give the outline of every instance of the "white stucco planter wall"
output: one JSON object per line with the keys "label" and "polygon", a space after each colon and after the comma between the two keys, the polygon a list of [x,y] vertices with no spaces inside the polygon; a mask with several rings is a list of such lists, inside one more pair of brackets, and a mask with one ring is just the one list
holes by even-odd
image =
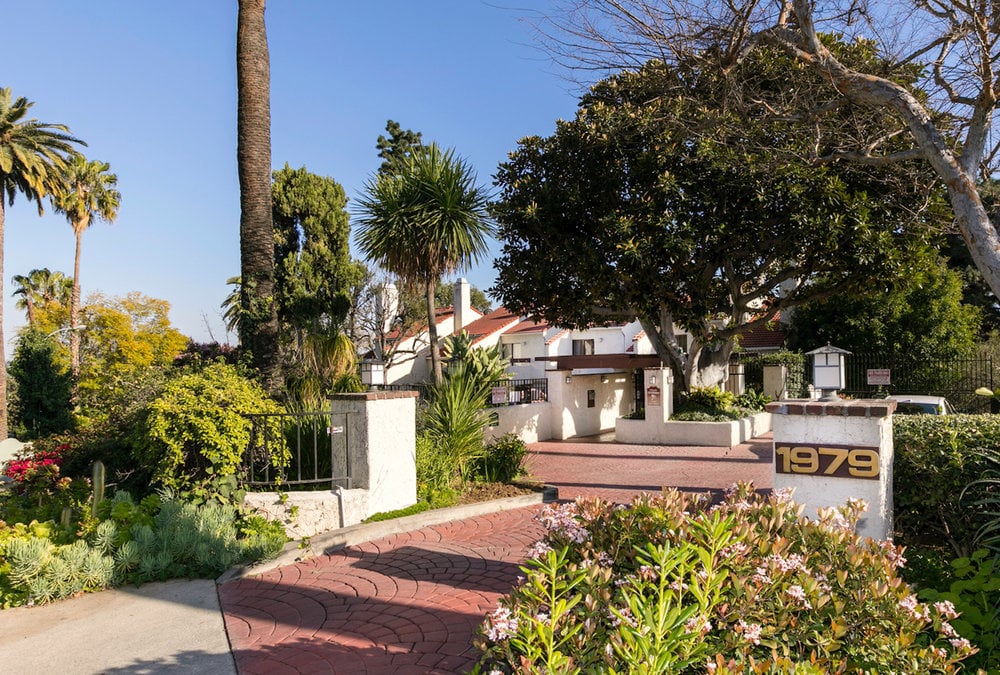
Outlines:
{"label": "white stucco planter wall", "polygon": [[654,419],[636,420],[619,418],[616,422],[616,441],[623,443],[635,444],[680,445],[720,447],[732,447],[768,432],[771,428],[772,419],[770,413],[762,412],[751,417],[727,422],[698,422],[672,421],[660,422]]}
{"label": "white stucco planter wall", "polygon": [[498,425],[487,428],[484,438],[489,441],[509,433],[514,433],[526,443],[532,443],[548,440],[552,438],[550,419],[550,405],[547,401],[522,405],[505,406],[491,409],[490,412],[495,412],[498,417]]}
{"label": "white stucco planter wall", "polygon": [[243,504],[271,520],[283,522],[288,536],[295,539],[314,536],[319,533],[344,527],[362,522],[368,515],[368,491],[361,489],[346,490],[298,492],[285,493],[285,501],[277,492],[260,492],[248,493]]}

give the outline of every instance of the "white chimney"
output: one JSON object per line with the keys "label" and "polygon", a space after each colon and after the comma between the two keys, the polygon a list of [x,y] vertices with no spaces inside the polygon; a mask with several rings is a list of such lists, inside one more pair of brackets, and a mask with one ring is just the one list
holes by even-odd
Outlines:
{"label": "white chimney", "polygon": [[397,287],[391,281],[383,284],[381,292],[377,298],[379,317],[383,323],[382,329],[384,333],[390,332],[392,328],[399,311],[399,295]]}
{"label": "white chimney", "polygon": [[470,286],[468,282],[465,278],[459,278],[454,285],[454,298],[453,302],[454,316],[454,331],[457,332],[462,328],[472,322],[473,318],[471,310],[471,297]]}

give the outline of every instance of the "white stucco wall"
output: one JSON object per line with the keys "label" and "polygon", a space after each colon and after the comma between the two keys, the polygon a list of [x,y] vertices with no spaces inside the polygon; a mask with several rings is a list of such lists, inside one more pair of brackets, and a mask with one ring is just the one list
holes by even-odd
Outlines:
{"label": "white stucco wall", "polygon": [[661,422],[649,418],[642,420],[619,419],[616,423],[616,440],[621,443],[640,444],[694,446],[725,447],[729,448],[764,434],[771,430],[771,414],[764,412],[745,419],[726,422],[695,422],[673,421]]}
{"label": "white stucco wall", "polygon": [[[548,375],[552,438],[563,439],[579,436],[586,436],[614,430],[616,420],[630,410],[633,387],[631,376],[626,373],[614,373],[607,375],[608,382],[602,384],[600,375],[572,375],[567,371],[550,371]],[[588,390],[595,391],[595,405],[592,409],[588,407]]]}
{"label": "white stucco wall", "polygon": [[487,441],[494,439],[509,433],[514,433],[526,443],[531,443],[552,439],[550,419],[550,404],[546,402],[501,407],[490,409],[498,415],[498,424],[488,428],[485,435]]}
{"label": "white stucco wall", "polygon": [[375,513],[404,508],[416,503],[415,442],[415,392],[370,392],[357,394],[338,394],[331,400],[332,413],[348,413],[348,426],[352,488],[368,490],[365,518]]}
{"label": "white stucco wall", "polygon": [[815,517],[818,509],[843,505],[850,498],[865,499],[870,507],[858,525],[858,534],[878,539],[891,539],[893,528],[892,472],[893,466],[892,410],[895,402],[882,400],[858,400],[826,403],[815,402],[809,403],[777,402],[768,405],[768,410],[773,413],[774,445],[822,445],[858,447],[877,447],[879,454],[879,479],[871,479],[778,473],[774,472],[774,489],[793,488],[795,500],[806,506],[806,516]]}

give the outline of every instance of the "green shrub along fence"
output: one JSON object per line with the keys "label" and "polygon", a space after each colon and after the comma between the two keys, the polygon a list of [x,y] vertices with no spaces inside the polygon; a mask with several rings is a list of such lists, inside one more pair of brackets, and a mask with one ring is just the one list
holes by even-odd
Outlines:
{"label": "green shrub along fence", "polygon": [[920,415],[893,416],[894,447],[894,494],[895,528],[899,544],[948,546],[958,555],[969,555],[979,544],[978,533],[999,515],[982,503],[997,487],[988,485],[967,487],[983,477],[990,464],[990,457],[1000,457],[1000,415],[964,415],[944,416]]}
{"label": "green shrub along fence", "polygon": [[[251,437],[244,459],[242,470],[242,482],[248,490],[266,490],[276,488],[288,490],[320,490],[351,487],[350,463],[351,445],[348,413],[313,412],[309,413],[281,413],[248,415],[252,425]],[[276,470],[271,459],[284,444],[290,454],[288,466]]]}

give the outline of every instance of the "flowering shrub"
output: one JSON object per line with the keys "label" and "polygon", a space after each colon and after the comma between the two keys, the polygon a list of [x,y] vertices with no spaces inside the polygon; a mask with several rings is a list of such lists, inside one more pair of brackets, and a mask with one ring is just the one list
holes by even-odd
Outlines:
{"label": "flowering shrub", "polygon": [[744,483],[730,491],[721,505],[711,506],[706,496],[690,497],[675,491],[637,498],[629,508],[590,499],[549,507],[539,516],[548,533],[532,552],[523,580],[485,621],[479,645],[484,653],[482,665],[498,672],[760,673],[779,672],[957,672],[960,661],[976,651],[949,623],[957,614],[947,602],[922,604],[897,574],[905,562],[901,549],[890,543],[859,539],[853,530],[866,505],[858,500],[824,512],[814,521],[800,517],[801,509],[785,493],[762,497]]}
{"label": "flowering shrub", "polygon": [[69,445],[61,445],[50,451],[46,450],[30,453],[25,456],[9,461],[4,473],[18,483],[28,482],[31,478],[40,473],[51,473],[54,472],[46,467],[55,467],[54,473],[58,475],[58,468],[62,465],[64,453],[69,449]]}
{"label": "flowering shrub", "polygon": [[9,520],[28,516],[25,522],[34,518],[57,518],[65,507],[79,507],[81,502],[86,501],[90,489],[89,480],[75,479],[62,475],[61,468],[70,449],[69,445],[60,445],[50,449],[28,450],[7,463],[3,473],[14,481],[13,496],[0,504],[0,517]]}

